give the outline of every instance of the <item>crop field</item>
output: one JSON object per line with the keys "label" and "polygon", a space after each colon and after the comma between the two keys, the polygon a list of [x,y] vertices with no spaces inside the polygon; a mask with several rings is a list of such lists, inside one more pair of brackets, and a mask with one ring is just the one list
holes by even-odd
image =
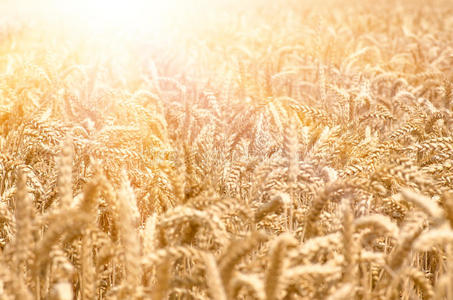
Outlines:
{"label": "crop field", "polygon": [[267,0],[113,1],[0,0],[0,300],[176,299],[253,300],[327,299],[333,300],[420,299],[453,300],[453,1]]}

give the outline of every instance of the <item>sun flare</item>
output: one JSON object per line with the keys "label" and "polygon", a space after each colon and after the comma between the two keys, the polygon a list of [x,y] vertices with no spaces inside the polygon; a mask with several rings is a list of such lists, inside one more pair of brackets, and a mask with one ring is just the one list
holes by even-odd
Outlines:
{"label": "sun flare", "polygon": [[149,29],[156,30],[164,24],[171,21],[172,15],[178,8],[177,1],[170,1],[122,0],[97,0],[93,1],[87,0],[81,0],[79,1],[65,1],[56,3],[56,12],[73,21],[79,22],[79,25],[84,26],[88,29],[96,30],[113,29],[138,29],[146,27]]}

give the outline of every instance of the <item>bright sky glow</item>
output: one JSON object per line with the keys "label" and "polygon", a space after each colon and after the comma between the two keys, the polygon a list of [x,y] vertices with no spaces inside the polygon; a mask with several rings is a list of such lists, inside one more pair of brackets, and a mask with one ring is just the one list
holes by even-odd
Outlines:
{"label": "bright sky glow", "polygon": [[92,30],[117,29],[125,30],[130,29],[139,29],[145,27],[154,30],[158,29],[165,23],[171,22],[172,14],[178,10],[178,1],[181,5],[181,1],[134,0],[81,0],[77,1],[61,1],[57,2],[57,14],[59,10],[63,15],[75,20],[82,26]]}
{"label": "bright sky glow", "polygon": [[0,0],[0,18],[16,19],[25,17],[29,20],[38,20],[43,19],[47,24],[55,21],[62,26],[73,26],[92,31],[121,30],[145,29],[150,31],[154,31],[179,20],[181,16],[185,16],[187,9],[192,9],[198,6],[193,3],[201,2],[210,3],[206,0],[196,0],[192,1],[176,0],[71,0]]}
{"label": "bright sky glow", "polygon": [[185,24],[192,25],[212,16],[213,9],[217,9],[217,18],[223,11],[222,7],[231,5],[241,7],[246,4],[239,0],[38,0],[0,0],[0,10],[3,18],[19,19],[25,17],[31,20],[44,20],[46,24],[56,24],[57,28],[63,25],[67,30],[80,29],[95,33],[103,33],[119,31],[124,32],[135,30],[154,32],[165,35],[163,31],[174,28],[173,24]]}

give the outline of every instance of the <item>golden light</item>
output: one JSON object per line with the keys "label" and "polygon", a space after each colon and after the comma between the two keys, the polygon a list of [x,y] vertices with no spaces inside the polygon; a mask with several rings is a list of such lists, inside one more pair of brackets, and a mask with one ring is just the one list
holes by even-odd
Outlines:
{"label": "golden light", "polygon": [[41,24],[50,24],[58,30],[64,28],[68,33],[75,34],[80,29],[90,33],[126,32],[137,30],[165,35],[165,30],[171,30],[175,28],[175,24],[182,26],[185,30],[189,30],[191,26],[213,17],[213,8],[218,12],[216,18],[220,17],[225,7],[241,1],[234,0],[118,0],[0,0],[0,11],[4,12],[4,16],[14,19],[21,20],[37,21]]}
{"label": "golden light", "polygon": [[181,4],[181,1],[131,0],[81,0],[77,1],[61,1],[55,2],[55,13],[73,22],[79,26],[89,30],[99,31],[97,30],[132,30],[137,29],[144,30],[158,30],[165,24],[171,21]]}

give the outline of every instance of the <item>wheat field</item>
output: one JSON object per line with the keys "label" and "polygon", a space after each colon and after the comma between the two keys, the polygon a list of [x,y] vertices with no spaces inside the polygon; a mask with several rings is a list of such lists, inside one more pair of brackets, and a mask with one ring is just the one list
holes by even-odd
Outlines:
{"label": "wheat field", "polygon": [[174,299],[261,300],[318,299],[453,299],[453,1],[375,1],[299,0],[203,1],[175,2],[165,8],[155,6],[141,25],[122,14],[109,15],[110,1],[95,15],[90,3],[79,16],[70,5],[63,15],[45,12],[52,4],[3,2],[0,17],[0,300]]}

